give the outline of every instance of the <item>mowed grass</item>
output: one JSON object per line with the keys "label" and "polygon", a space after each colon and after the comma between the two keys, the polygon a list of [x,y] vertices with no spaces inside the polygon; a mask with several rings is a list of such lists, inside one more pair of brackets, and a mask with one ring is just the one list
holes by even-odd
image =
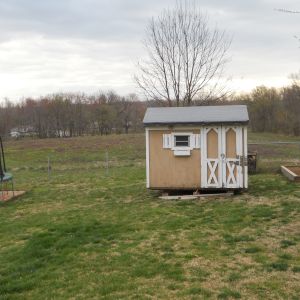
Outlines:
{"label": "mowed grass", "polygon": [[[165,201],[159,199],[157,193],[145,189],[144,135],[140,134],[102,137],[86,137],[69,139],[27,140],[6,142],[8,165],[15,175],[16,187],[28,191],[25,195],[14,201],[0,204],[0,299],[215,299],[300,299],[300,185],[289,182],[278,172],[281,163],[300,163],[300,147],[296,145],[280,145],[275,148],[262,147],[259,164],[259,173],[250,177],[250,185],[248,193],[228,198],[205,199],[192,201]],[[50,181],[47,172],[47,160],[49,156],[52,167]],[[260,140],[261,135],[250,135],[251,141]],[[109,158],[109,170],[105,168],[106,150]]]}

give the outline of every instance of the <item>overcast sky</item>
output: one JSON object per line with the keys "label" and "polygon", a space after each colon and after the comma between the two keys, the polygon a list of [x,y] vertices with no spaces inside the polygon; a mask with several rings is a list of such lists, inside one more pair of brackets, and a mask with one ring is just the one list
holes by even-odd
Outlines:
{"label": "overcast sky", "polygon": [[[14,100],[29,96],[36,96],[57,92],[81,91],[89,93],[111,89],[123,95],[133,92],[138,92],[133,80],[137,60],[145,54],[141,42],[144,36],[145,28],[150,18],[157,15],[165,8],[174,6],[176,0],[15,0],[0,0],[0,102],[5,96]],[[229,52],[231,59],[227,69],[227,76],[231,77],[231,88],[237,91],[248,90],[257,85],[279,86],[288,84],[288,76],[300,70],[300,43],[292,36],[300,34],[300,14],[288,14],[277,12],[276,8],[300,10],[300,0],[196,0],[200,7],[210,16],[210,20],[221,29],[225,29],[234,38]]]}

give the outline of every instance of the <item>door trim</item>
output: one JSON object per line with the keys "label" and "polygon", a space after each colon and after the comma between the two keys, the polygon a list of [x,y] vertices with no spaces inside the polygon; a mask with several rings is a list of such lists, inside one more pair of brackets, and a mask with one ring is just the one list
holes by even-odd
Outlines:
{"label": "door trim", "polygon": [[[245,144],[245,129],[240,126],[206,126],[201,128],[200,132],[201,146],[201,188],[231,188],[231,189],[244,187],[244,180],[243,169],[240,163],[240,157],[242,157],[246,147]],[[207,134],[212,128],[218,135],[218,157],[209,159],[207,156]],[[230,129],[234,129],[236,136],[236,158],[226,158],[226,132]],[[210,174],[208,179],[208,168],[212,171],[216,171],[217,165],[219,169],[218,172],[218,181],[215,185],[208,182],[213,178],[215,182],[216,174]],[[227,167],[229,171],[229,176],[234,175],[234,171],[235,167],[231,167],[234,163],[236,167],[236,172],[235,182],[230,184],[230,179],[228,182]]]}
{"label": "door trim", "polygon": [[[206,126],[201,128],[201,183],[201,187],[204,188],[221,188],[222,186],[222,172],[223,174],[220,152],[221,154],[222,146],[222,127],[220,126]],[[218,134],[218,157],[216,158],[210,158],[212,159],[207,158],[207,136],[208,132],[212,129]],[[210,176],[208,179],[208,172],[207,174],[208,169],[208,165],[211,171],[214,171],[217,167],[218,169],[218,175]],[[213,178],[217,179],[217,183],[213,184],[212,183],[208,184],[208,180]],[[212,166],[212,162],[214,163]]]}

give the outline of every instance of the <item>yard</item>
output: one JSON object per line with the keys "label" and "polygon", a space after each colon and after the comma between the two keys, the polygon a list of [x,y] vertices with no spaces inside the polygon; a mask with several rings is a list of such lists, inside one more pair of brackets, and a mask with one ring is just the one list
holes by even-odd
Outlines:
{"label": "yard", "polygon": [[[250,187],[248,193],[230,198],[187,201],[167,201],[159,200],[156,193],[147,191],[145,187],[145,158],[144,135],[99,136],[66,139],[30,140],[11,141],[7,143],[7,163],[15,176],[16,189],[29,191],[17,200],[0,204],[0,299],[176,299],[300,299],[300,185],[289,182],[278,172],[281,163],[300,163],[300,145],[295,144],[287,145],[251,145],[250,149],[259,151],[259,173],[250,176]],[[250,142],[298,140],[269,134],[250,134]],[[47,160],[49,156],[53,168],[49,179],[47,172]],[[109,168],[106,170],[106,151],[108,152]]]}

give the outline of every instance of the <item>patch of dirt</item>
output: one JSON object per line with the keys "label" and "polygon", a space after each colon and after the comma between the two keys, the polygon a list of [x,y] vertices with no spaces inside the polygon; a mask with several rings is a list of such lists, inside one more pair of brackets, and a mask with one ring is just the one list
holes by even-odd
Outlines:
{"label": "patch of dirt", "polygon": [[[234,264],[232,265],[236,266],[236,267],[241,265],[249,267],[258,266],[258,263],[253,260],[251,256],[247,255],[243,255],[239,254],[234,256]],[[230,264],[227,265],[230,266]]]}
{"label": "patch of dirt", "polygon": [[130,138],[130,144],[133,148],[140,147],[144,147],[144,134],[140,134],[118,135],[113,134],[106,136],[90,136],[67,138],[59,138],[37,139],[23,139],[15,141],[9,141],[5,144],[10,148],[21,150],[35,149],[39,150],[46,149],[51,149],[57,152],[64,152],[72,150],[89,150],[89,151],[109,148],[111,146],[128,146],[128,141]]}
{"label": "patch of dirt", "polygon": [[[264,286],[268,286],[272,282],[276,282],[280,285],[282,285],[282,288],[286,293],[291,294],[291,291],[296,291],[299,287],[300,273],[296,273],[289,271],[280,272],[280,277],[278,276],[278,272],[257,272],[257,270],[250,269],[245,272],[242,280],[237,283],[241,290],[249,293],[249,289],[246,287],[252,286],[256,286],[261,289]],[[266,299],[277,299],[279,295],[276,295],[276,290],[274,291],[269,288],[268,289],[264,289],[266,294],[265,295]]]}
{"label": "patch of dirt", "polygon": [[268,198],[270,197],[258,196],[252,196],[248,194],[243,194],[241,197],[237,198],[235,198],[235,201],[241,202],[245,202],[246,201],[248,206],[266,205],[271,206],[277,206],[280,201],[280,199],[275,197],[272,199]]}
{"label": "patch of dirt", "polygon": [[277,145],[277,147],[273,145],[251,145],[251,143],[248,147],[248,151],[251,152],[257,152],[258,154],[258,160],[260,156],[278,156],[282,155],[282,151]]}
{"label": "patch of dirt", "polygon": [[287,233],[290,235],[299,235],[300,231],[300,216],[298,215],[299,216],[294,215],[293,218],[294,221],[287,224],[282,225],[278,226],[277,230],[276,231],[281,234],[283,235]]}
{"label": "patch of dirt", "polygon": [[131,195],[129,195],[122,201],[125,203],[130,203],[135,200],[134,199]]}

